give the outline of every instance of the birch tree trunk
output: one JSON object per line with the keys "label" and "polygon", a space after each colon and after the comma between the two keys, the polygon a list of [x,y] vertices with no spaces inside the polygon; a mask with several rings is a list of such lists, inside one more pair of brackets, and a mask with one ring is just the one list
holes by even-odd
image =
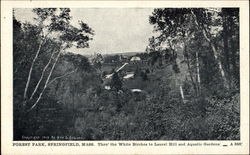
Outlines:
{"label": "birch tree trunk", "polygon": [[197,22],[197,17],[191,9],[191,12],[194,18],[195,23],[197,26],[198,27],[201,29],[204,37],[209,43],[213,52],[214,57],[219,69],[221,76],[223,81],[224,87],[228,89],[229,88],[227,79],[226,79],[224,70],[222,66],[221,60],[219,58],[219,54],[215,47],[214,43],[213,43],[209,37],[208,33],[205,27],[203,26],[205,25],[199,25],[198,20]]}
{"label": "birch tree trunk", "polygon": [[54,52],[53,52],[48,62],[44,68],[41,75],[39,80],[30,98],[30,100],[32,100],[34,95],[35,94],[37,90],[40,85],[40,84],[43,79],[45,72],[49,66],[51,62],[54,55]]}
{"label": "birch tree trunk", "polygon": [[199,58],[198,51],[196,51],[196,66],[197,80],[197,92],[199,95],[200,87],[200,77],[199,64]]}
{"label": "birch tree trunk", "polygon": [[181,83],[179,87],[180,88],[180,92],[183,103],[185,103],[185,98],[184,94]]}
{"label": "birch tree trunk", "polygon": [[40,93],[38,98],[35,103],[36,104],[32,104],[34,105],[28,110],[30,111],[37,105],[41,98],[44,92],[47,87],[52,74],[54,70],[56,64],[62,52],[61,50],[60,50],[52,67],[46,81],[42,91]]}
{"label": "birch tree trunk", "polygon": [[23,98],[26,99],[27,97],[27,93],[30,82],[31,76],[32,76],[32,72],[34,67],[34,65],[37,59],[41,49],[42,45],[44,41],[43,39],[42,39],[39,45],[38,49],[34,58],[31,65],[29,72],[28,77],[25,88],[24,93],[24,94]]}

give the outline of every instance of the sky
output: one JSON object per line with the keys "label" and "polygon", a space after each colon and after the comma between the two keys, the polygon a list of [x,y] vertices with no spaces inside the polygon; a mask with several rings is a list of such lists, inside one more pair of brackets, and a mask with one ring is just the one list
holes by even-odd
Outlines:
{"label": "sky", "polygon": [[[93,39],[90,43],[90,48],[81,49],[77,49],[73,48],[69,50],[72,52],[82,54],[86,53],[90,54],[97,53],[110,53],[133,52],[144,52],[148,43],[148,39],[153,35],[153,26],[149,24],[149,15],[152,15],[153,8],[89,8],[79,9],[75,8],[71,9],[72,23],[74,26],[80,20],[88,24],[95,32]],[[32,22],[35,16],[30,9],[15,9],[15,13],[16,19],[25,22],[25,21]]]}

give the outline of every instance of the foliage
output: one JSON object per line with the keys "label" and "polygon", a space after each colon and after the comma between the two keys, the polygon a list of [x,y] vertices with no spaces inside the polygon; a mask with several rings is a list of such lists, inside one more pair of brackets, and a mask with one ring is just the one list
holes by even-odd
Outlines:
{"label": "foliage", "polygon": [[108,55],[104,57],[104,62],[106,63],[110,63],[119,62],[120,58],[120,56],[118,55]]}
{"label": "foliage", "polygon": [[[13,44],[14,66],[14,104],[14,109],[15,125],[14,130],[17,137],[25,133],[25,129],[19,133],[17,133],[20,128],[23,128],[37,120],[33,117],[34,113],[31,111],[36,107],[38,112],[42,107],[37,107],[37,103],[41,102],[46,105],[49,102],[57,100],[48,94],[51,84],[58,79],[62,78],[74,72],[72,70],[68,73],[62,73],[56,77],[54,71],[60,56],[66,48],[74,46],[78,48],[83,48],[88,47],[88,42],[93,34],[93,30],[86,24],[82,22],[79,23],[79,28],[70,25],[70,9],[42,8],[36,8],[32,10],[37,16],[35,19],[34,23],[22,23],[18,21],[13,16]],[[88,61],[78,61],[75,55],[73,62],[80,68],[86,67],[90,69],[87,65]],[[26,121],[25,121],[27,117],[34,118]],[[74,56],[71,56],[72,59]]]}
{"label": "foliage", "polygon": [[101,70],[103,61],[104,61],[103,58],[103,56],[99,53],[98,52],[92,60],[92,64],[93,63],[96,69]]}
{"label": "foliage", "polygon": [[122,81],[119,76],[117,72],[115,72],[112,77],[111,81],[111,85],[110,83],[112,89],[114,89],[118,91],[122,89]]}

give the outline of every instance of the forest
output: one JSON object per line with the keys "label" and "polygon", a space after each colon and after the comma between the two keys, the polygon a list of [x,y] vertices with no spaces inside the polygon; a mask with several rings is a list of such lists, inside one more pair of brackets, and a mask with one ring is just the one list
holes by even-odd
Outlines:
{"label": "forest", "polygon": [[144,51],[130,54],[126,53],[113,55],[98,53],[91,56],[86,56],[69,52],[73,47],[81,49],[88,48],[97,33],[86,23],[80,20],[77,26],[72,24],[71,10],[67,8],[35,8],[31,11],[36,15],[33,23],[29,22],[22,22],[16,19],[14,8],[13,13],[13,106],[14,140],[161,140],[240,140],[240,105],[239,18],[239,8],[155,8],[152,13],[148,15],[148,21],[153,27],[154,36],[148,38],[148,44]]}

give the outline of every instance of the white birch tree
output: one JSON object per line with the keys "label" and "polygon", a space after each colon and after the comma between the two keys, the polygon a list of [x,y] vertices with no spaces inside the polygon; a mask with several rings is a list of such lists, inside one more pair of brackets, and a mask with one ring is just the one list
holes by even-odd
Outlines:
{"label": "white birch tree", "polygon": [[[89,46],[88,41],[92,39],[91,36],[94,34],[92,29],[84,22],[80,21],[78,27],[74,27],[70,22],[71,18],[70,13],[70,9],[66,8],[54,9],[56,8],[37,8],[32,11],[38,16],[35,19],[36,23],[40,29],[40,35],[39,33],[41,39],[37,50],[30,67],[29,72],[26,83],[23,96],[24,100],[24,107],[29,102],[31,106],[25,108],[29,111],[35,108],[41,99],[47,87],[54,81],[58,79],[66,76],[75,72],[76,70],[71,71],[60,76],[52,78],[53,73],[55,69],[57,63],[60,57],[65,51],[65,50],[74,46],[77,48],[85,48]],[[30,83],[32,79],[32,74],[35,65],[38,59],[44,59],[39,57],[39,55],[43,46],[48,39],[52,40],[58,44],[59,49],[54,50],[50,56],[46,64],[43,68],[39,79],[36,83],[35,88],[30,88]],[[28,92],[32,92],[29,96]]]}

